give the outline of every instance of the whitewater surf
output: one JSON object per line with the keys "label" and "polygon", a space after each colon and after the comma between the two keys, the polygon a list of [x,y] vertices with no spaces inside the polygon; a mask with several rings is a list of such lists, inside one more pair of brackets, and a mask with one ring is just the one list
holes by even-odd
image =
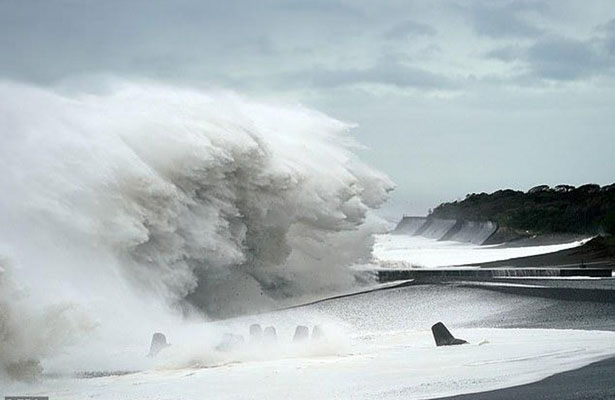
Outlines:
{"label": "whitewater surf", "polygon": [[382,232],[386,225],[373,213],[386,199],[394,184],[383,174],[368,167],[353,154],[355,144],[347,132],[352,126],[306,108],[252,101],[234,93],[198,91],[161,85],[118,82],[97,93],[66,92],[4,82],[0,84],[0,123],[3,127],[0,151],[0,309],[0,373],[15,378],[36,378],[45,368],[45,359],[74,345],[71,367],[82,370],[97,368],[123,369],[122,360],[108,355],[150,337],[153,332],[171,325],[177,333],[187,323],[277,308],[358,285],[349,265],[369,262],[374,232]]}

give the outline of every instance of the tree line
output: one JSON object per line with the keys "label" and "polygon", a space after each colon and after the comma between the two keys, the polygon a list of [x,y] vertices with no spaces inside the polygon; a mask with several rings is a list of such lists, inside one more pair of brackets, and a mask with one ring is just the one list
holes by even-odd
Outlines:
{"label": "tree line", "polygon": [[615,184],[604,186],[593,184],[587,184],[577,187],[566,185],[559,185],[552,187],[545,185],[536,186],[526,192],[507,189],[489,193],[472,193],[467,195],[464,200],[442,203],[431,212],[430,216],[447,219],[488,220],[497,222],[500,226],[540,233],[554,233],[615,234]]}

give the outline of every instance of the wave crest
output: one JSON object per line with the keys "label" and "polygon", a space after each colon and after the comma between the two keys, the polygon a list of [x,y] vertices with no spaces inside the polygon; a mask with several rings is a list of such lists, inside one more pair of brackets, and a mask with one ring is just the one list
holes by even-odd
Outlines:
{"label": "wave crest", "polygon": [[[347,266],[370,259],[373,233],[383,229],[383,223],[371,213],[384,202],[393,186],[387,177],[361,163],[352,152],[355,145],[347,134],[351,126],[305,108],[254,102],[230,93],[206,93],[164,86],[121,83],[105,94],[66,94],[8,82],[0,83],[0,124],[3,144],[0,148],[0,190],[0,255],[11,261],[4,264],[17,284],[28,288],[30,308],[46,316],[45,307],[57,304],[73,304],[82,311],[96,310],[95,323],[110,324],[115,319],[125,321],[152,301],[198,310],[209,316],[218,317],[262,310],[284,303],[285,299],[323,293],[356,283]],[[10,311],[17,306],[14,300],[4,298],[0,319],[8,332]],[[70,314],[72,306],[55,315]]]}

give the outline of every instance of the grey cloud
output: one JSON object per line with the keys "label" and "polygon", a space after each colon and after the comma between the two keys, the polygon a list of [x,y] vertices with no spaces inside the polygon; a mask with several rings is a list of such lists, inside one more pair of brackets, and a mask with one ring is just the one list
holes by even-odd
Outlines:
{"label": "grey cloud", "polygon": [[[494,49],[486,54],[487,57],[494,58],[504,61],[521,61],[525,63],[529,72],[520,77],[524,82],[531,78],[543,80],[568,81],[615,73],[615,29],[599,29],[601,35],[586,39],[578,39],[552,35],[542,37],[527,47],[515,46],[506,46]],[[609,27],[610,22],[604,26]]]}
{"label": "grey cloud", "polygon": [[309,1],[295,0],[293,1],[280,1],[278,4],[280,8],[288,10],[292,12],[312,12],[320,14],[333,15],[331,14],[354,18],[355,17],[364,17],[364,14],[360,10],[340,1],[332,0],[313,0]]}
{"label": "grey cloud", "polygon": [[528,49],[527,54],[527,60],[534,74],[542,78],[556,80],[572,80],[599,74],[613,68],[609,61],[609,57],[591,42],[577,40],[557,37],[543,39],[539,41]]}
{"label": "grey cloud", "polygon": [[611,55],[615,54],[615,18],[604,24],[597,26],[597,30],[600,34],[604,35],[604,46]]}
{"label": "grey cloud", "polygon": [[426,24],[425,24],[411,20],[406,20],[396,24],[385,32],[384,37],[391,39],[396,39],[405,38],[411,36],[432,36],[437,33],[436,29]]}
{"label": "grey cloud", "polygon": [[497,59],[503,61],[511,61],[516,60],[522,57],[524,53],[524,49],[518,46],[503,46],[505,47],[500,47],[493,50],[487,52],[485,55],[488,58],[492,58]]}
{"label": "grey cloud", "polygon": [[268,59],[278,55],[279,43],[296,39],[310,40],[317,44],[327,35],[334,36],[360,29],[357,24],[346,23],[361,18],[360,13],[340,2],[313,2],[277,0],[249,1],[236,0],[218,1],[179,0],[172,2],[157,0],[133,0],[129,1],[108,0],[100,2],[58,1],[0,1],[0,75],[47,84],[70,76],[110,72],[121,75],[133,75],[174,80],[199,80],[220,82],[219,77],[266,63]]}
{"label": "grey cloud", "polygon": [[615,31],[615,18],[612,19],[603,24],[597,25],[596,30],[605,32],[614,33]]}
{"label": "grey cloud", "polygon": [[544,31],[532,24],[527,18],[527,13],[542,13],[547,9],[544,3],[536,1],[510,1],[506,2],[498,1],[488,1],[486,2],[476,2],[463,9],[470,19],[475,31],[479,34],[495,38],[516,37],[536,37]]}
{"label": "grey cloud", "polygon": [[387,85],[403,88],[442,89],[451,89],[456,87],[455,83],[448,78],[416,67],[402,65],[396,62],[383,62],[367,68],[349,68],[333,69],[317,68],[300,72],[287,77],[287,79],[298,81],[302,81],[313,87],[331,88],[364,83]]}

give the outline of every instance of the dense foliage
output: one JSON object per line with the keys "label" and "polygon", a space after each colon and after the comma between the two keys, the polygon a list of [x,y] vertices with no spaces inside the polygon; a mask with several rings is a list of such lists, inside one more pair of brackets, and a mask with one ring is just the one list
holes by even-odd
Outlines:
{"label": "dense foliage", "polygon": [[607,215],[605,221],[604,228],[605,232],[611,235],[615,235],[615,211],[610,211]]}
{"label": "dense foliage", "polygon": [[535,232],[604,233],[615,234],[615,184],[602,187],[594,184],[588,184],[576,188],[569,185],[559,185],[552,188],[545,185],[535,187],[526,192],[511,190],[500,190],[490,194],[484,193],[467,195],[464,200],[440,204],[432,213],[434,217],[447,219],[492,220],[504,227]]}

